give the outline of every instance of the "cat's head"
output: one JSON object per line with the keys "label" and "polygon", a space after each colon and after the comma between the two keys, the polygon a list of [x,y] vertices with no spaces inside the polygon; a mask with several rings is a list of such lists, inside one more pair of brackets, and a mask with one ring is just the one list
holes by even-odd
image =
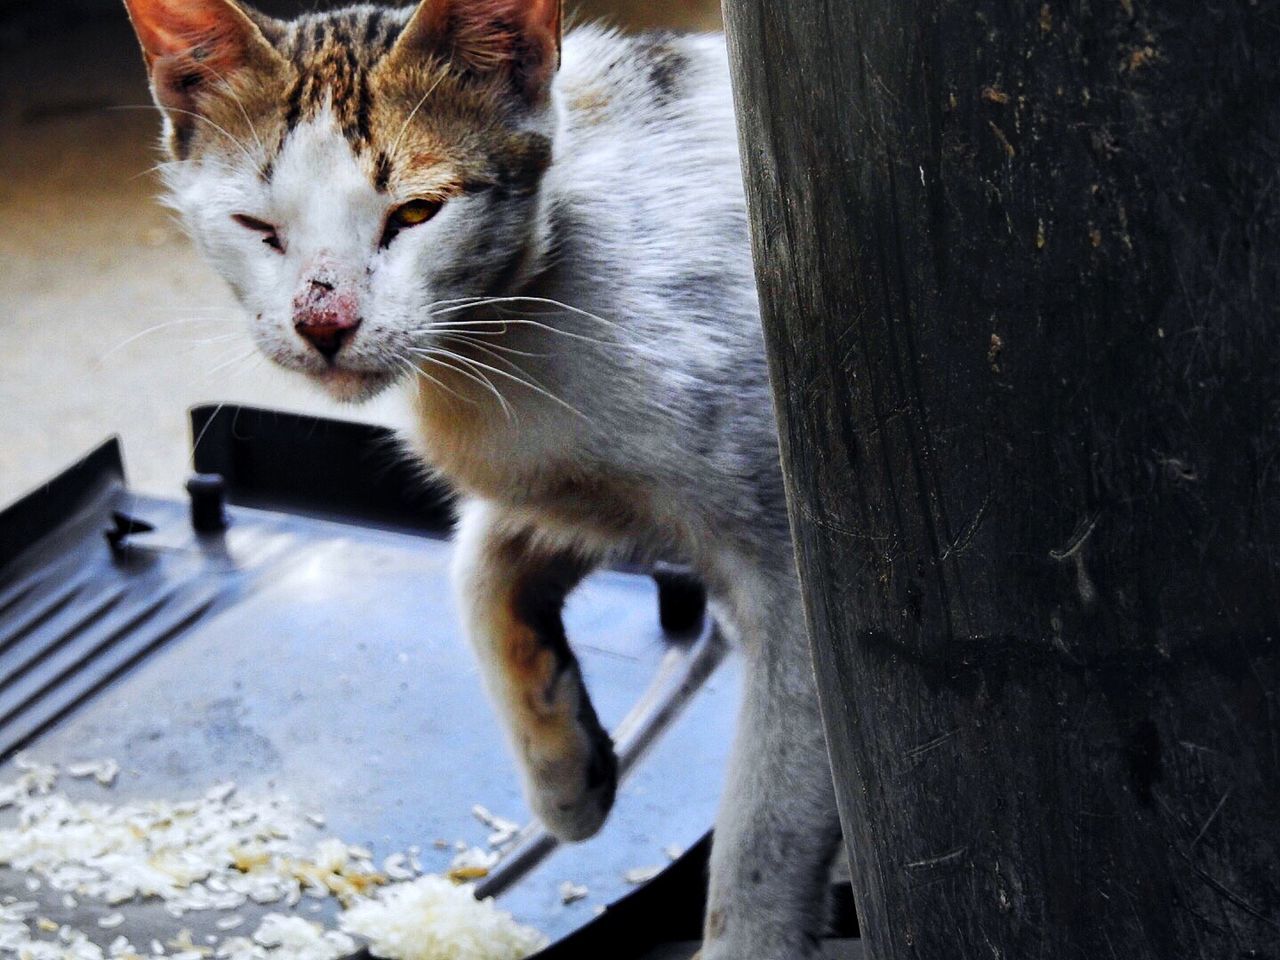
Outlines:
{"label": "cat's head", "polygon": [[164,167],[170,195],[206,258],[224,276],[252,318],[254,338],[271,360],[312,377],[340,400],[370,396],[405,372],[413,350],[429,347],[428,315],[450,308],[449,300],[487,295],[507,288],[546,252],[540,182],[551,161],[556,112],[550,88],[560,59],[561,0],[424,0],[415,8],[356,7],[282,23],[231,0],[124,0],[144,51],[154,97],[164,116],[164,142],[173,162]]}

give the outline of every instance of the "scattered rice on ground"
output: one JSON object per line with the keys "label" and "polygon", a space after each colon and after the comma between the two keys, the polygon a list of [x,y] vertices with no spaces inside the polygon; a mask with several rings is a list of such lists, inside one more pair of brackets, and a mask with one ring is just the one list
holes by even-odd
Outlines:
{"label": "scattered rice on ground", "polygon": [[[434,875],[423,876],[416,849],[391,854],[375,867],[372,852],[332,837],[308,841],[326,822],[321,814],[304,812],[285,797],[244,797],[232,783],[218,784],[194,801],[79,802],[56,790],[59,768],[18,755],[16,781],[0,785],[0,810],[16,812],[17,825],[0,830],[0,864],[22,872],[31,898],[4,897],[0,904],[0,957],[41,960],[337,960],[367,941],[376,954],[394,960],[518,960],[546,944],[539,932],[520,925],[489,901],[476,901],[471,888]],[[135,945],[120,935],[104,946],[95,940],[125,926],[126,914],[110,908],[144,900],[160,901],[176,923],[190,912],[224,911],[213,925],[220,933],[197,943],[189,929],[180,929],[169,941]],[[337,930],[286,912],[269,912],[250,936],[236,930],[246,923],[238,908],[277,904],[286,911],[304,900],[336,899],[345,910],[337,915]],[[104,908],[91,925],[97,937],[41,916],[36,892],[46,888],[68,910],[92,903]],[[462,845],[450,868],[450,879],[479,878],[497,862],[499,852]],[[120,771],[114,760],[69,765],[65,775],[112,787]],[[476,816],[492,830],[491,845],[504,847],[517,834],[518,826],[477,807]]]}

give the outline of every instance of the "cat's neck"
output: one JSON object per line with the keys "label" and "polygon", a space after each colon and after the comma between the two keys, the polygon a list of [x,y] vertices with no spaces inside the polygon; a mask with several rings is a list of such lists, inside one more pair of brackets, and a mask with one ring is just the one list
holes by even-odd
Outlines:
{"label": "cat's neck", "polygon": [[511,318],[502,335],[470,348],[475,372],[492,381],[501,401],[474,376],[452,375],[445,390],[424,380],[417,389],[427,458],[470,492],[503,500],[534,489],[566,464],[609,463],[623,472],[644,469],[662,447],[664,432],[678,428],[668,400],[680,392],[665,378],[686,382],[722,360],[727,323],[757,324],[724,45],[714,38],[628,38],[588,29],[568,36],[555,95],[559,115],[553,162],[542,181],[539,215],[522,262],[506,286],[486,292],[506,299],[483,316]]}

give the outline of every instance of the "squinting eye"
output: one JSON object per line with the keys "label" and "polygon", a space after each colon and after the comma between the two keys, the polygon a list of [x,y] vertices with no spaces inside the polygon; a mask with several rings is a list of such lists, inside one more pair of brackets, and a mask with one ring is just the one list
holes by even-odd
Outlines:
{"label": "squinting eye", "polygon": [[442,200],[415,199],[404,204],[392,211],[388,218],[380,246],[386,247],[401,230],[408,229],[422,224],[433,218],[443,206]]}
{"label": "squinting eye", "polygon": [[250,230],[263,235],[263,243],[270,247],[278,252],[283,252],[283,246],[280,240],[276,227],[268,223],[246,215],[236,214],[231,218],[238,224]]}

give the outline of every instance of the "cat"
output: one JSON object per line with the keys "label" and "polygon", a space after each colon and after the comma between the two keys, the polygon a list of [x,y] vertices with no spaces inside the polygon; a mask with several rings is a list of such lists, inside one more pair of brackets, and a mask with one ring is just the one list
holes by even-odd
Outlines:
{"label": "cat", "polygon": [[243,303],[261,352],[343,400],[358,401],[396,384],[409,384],[416,413],[415,451],[461,495],[455,582],[464,620],[521,768],[529,804],[549,829],[567,841],[583,840],[599,830],[614,800],[618,765],[565,636],[560,613],[565,598],[594,567],[621,553],[688,562],[705,579],[719,623],[739,646],[746,666],[745,696],[713,846],[703,949],[704,960],[785,960],[817,954],[827,880],[840,835],[788,525],[772,401],[758,313],[724,40],[720,36],[624,35],[590,26],[563,32],[560,0],[425,0],[410,8],[361,5],[280,22],[231,0],[126,0],[163,118],[166,191],[202,252]]}

